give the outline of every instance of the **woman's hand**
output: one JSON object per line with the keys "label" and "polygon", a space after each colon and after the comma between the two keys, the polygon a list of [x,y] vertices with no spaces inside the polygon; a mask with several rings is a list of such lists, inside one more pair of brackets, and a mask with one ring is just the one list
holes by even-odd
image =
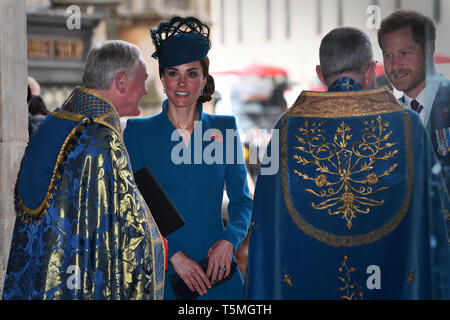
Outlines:
{"label": "woman's hand", "polygon": [[233,255],[234,247],[232,243],[226,240],[221,239],[217,241],[214,245],[212,245],[208,251],[207,258],[208,256],[209,260],[206,276],[210,279],[213,284],[216,280],[219,281],[229,276],[230,272],[231,263]]}
{"label": "woman's hand", "polygon": [[170,260],[176,273],[177,273],[190,289],[192,292],[197,291],[198,295],[202,295],[207,292],[207,288],[211,288],[211,284],[208,278],[198,263],[191,259],[181,251],[179,251],[173,255]]}

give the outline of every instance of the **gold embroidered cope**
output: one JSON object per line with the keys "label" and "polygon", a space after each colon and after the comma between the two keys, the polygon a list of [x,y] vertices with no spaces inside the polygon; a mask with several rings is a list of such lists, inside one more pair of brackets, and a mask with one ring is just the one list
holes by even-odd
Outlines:
{"label": "gold embroidered cope", "polygon": [[[403,110],[403,106],[384,88],[374,90],[339,93],[302,92],[293,107],[287,111],[280,124],[281,175],[284,200],[290,216],[297,227],[308,235],[331,246],[338,247],[355,246],[374,242],[393,231],[403,219],[409,207],[413,185],[413,175],[412,126],[410,118],[404,110],[402,114],[405,137],[406,168],[407,178],[406,195],[399,210],[387,223],[376,229],[363,234],[339,235],[317,228],[306,221],[294,206],[289,189],[288,174],[288,149],[287,145],[288,123],[290,117],[304,117],[304,125],[298,129],[295,160],[299,166],[293,172],[301,179],[314,181],[315,189],[309,188],[305,191],[315,196],[319,200],[311,204],[312,208],[318,210],[327,210],[328,215],[340,215],[345,220],[347,228],[351,229],[358,214],[370,214],[371,208],[382,205],[384,200],[376,200],[371,196],[389,187],[379,184],[379,178],[390,175],[399,165],[393,160],[397,154],[396,144],[390,141],[391,133],[388,122],[383,120],[382,114]],[[343,120],[337,128],[332,141],[325,141],[322,130],[327,118],[342,118],[379,115],[373,120],[364,122],[365,127],[359,140],[350,145],[349,141],[352,137],[351,127]],[[392,161],[391,165],[383,172],[378,174],[372,171],[372,165],[377,161]],[[306,174],[301,167],[307,163],[316,167],[317,175]],[[356,180],[353,174],[366,172],[365,179]],[[307,119],[312,117],[324,119],[315,121]],[[301,152],[309,157],[300,155]],[[321,155],[329,153],[327,157]],[[330,176],[336,179],[331,181]]]}

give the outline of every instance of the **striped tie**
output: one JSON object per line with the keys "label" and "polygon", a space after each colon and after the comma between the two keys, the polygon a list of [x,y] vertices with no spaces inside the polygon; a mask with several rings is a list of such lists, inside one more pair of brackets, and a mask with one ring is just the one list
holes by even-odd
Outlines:
{"label": "striped tie", "polygon": [[423,106],[421,105],[420,104],[417,100],[412,100],[410,104],[412,109],[418,113],[419,113],[423,110]]}

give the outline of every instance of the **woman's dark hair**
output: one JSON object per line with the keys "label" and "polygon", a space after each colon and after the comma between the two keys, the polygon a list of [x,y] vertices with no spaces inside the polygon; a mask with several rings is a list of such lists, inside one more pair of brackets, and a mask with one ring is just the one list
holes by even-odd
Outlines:
{"label": "woman's dark hair", "polygon": [[27,103],[30,103],[32,95],[31,90],[29,84],[27,87]]}
{"label": "woman's dark hair", "polygon": [[46,115],[50,114],[50,112],[47,108],[44,102],[40,96],[38,96],[32,95],[31,100],[29,107],[29,113],[32,115],[38,115],[36,114]]}
{"label": "woman's dark hair", "polygon": [[206,57],[204,59],[200,60],[202,67],[203,74],[207,79],[205,87],[203,89],[203,94],[199,96],[198,100],[196,101],[203,103],[203,102],[207,102],[212,100],[212,96],[215,90],[215,83],[213,78],[209,73],[209,59],[210,58]]}

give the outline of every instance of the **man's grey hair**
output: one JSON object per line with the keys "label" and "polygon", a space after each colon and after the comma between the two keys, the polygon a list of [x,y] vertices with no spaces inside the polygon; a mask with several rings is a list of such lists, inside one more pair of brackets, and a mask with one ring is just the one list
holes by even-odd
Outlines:
{"label": "man's grey hair", "polygon": [[371,42],[365,33],[358,29],[350,27],[341,27],[332,30],[322,39],[319,52],[320,60],[320,64],[323,76],[326,82],[331,77],[347,72],[351,72],[364,73],[369,64],[373,62],[373,52]]}
{"label": "man's grey hair", "polygon": [[108,40],[97,44],[89,51],[83,77],[83,86],[92,89],[105,90],[109,89],[118,73],[124,72],[129,76],[134,76],[138,69],[139,63],[139,59],[141,56],[141,50],[136,46],[130,43],[120,40]]}

